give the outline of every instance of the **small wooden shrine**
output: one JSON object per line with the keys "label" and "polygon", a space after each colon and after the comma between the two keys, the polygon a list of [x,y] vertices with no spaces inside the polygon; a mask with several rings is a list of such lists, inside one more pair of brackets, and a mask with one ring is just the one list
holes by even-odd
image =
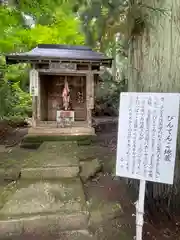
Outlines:
{"label": "small wooden shrine", "polygon": [[40,44],[29,52],[6,55],[6,64],[29,63],[33,67],[30,71],[30,92],[32,96],[33,108],[32,127],[29,131],[29,134],[36,135],[69,135],[73,134],[77,135],[94,134],[94,130],[92,127],[92,110],[94,107],[94,89],[99,75],[102,71],[102,67],[111,67],[112,59],[105,57],[102,53],[96,52],[87,47],[81,46],[53,45],[54,44]]}

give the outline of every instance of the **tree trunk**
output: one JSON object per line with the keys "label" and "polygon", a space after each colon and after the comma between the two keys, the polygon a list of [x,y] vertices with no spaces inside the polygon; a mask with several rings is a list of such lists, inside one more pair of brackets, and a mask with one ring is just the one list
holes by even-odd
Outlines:
{"label": "tree trunk", "polygon": [[[159,13],[157,11],[148,9],[150,17],[150,22],[152,25],[148,31],[144,31],[142,35],[137,37],[131,42],[131,46],[129,51],[128,82],[128,91],[137,92],[180,92],[180,13],[180,0],[142,0],[143,3],[153,8],[162,8],[167,10],[165,14]],[[174,196],[180,195],[180,170],[179,165],[180,147],[179,143],[180,138],[180,134],[178,134],[178,140],[176,164],[174,184],[173,187],[162,184],[153,184],[153,188],[152,193],[154,198],[159,197],[165,197],[164,194]],[[159,6],[159,2],[161,2],[161,6]],[[174,198],[170,200],[176,199]]]}

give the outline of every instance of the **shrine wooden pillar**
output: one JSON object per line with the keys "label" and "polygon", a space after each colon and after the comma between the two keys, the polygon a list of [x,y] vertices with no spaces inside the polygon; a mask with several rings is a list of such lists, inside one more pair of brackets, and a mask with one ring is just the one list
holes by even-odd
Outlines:
{"label": "shrine wooden pillar", "polygon": [[32,97],[32,126],[34,129],[37,125],[37,120],[39,117],[40,112],[39,99],[40,95],[39,82],[39,74],[34,64],[33,67],[31,71],[30,72],[30,93]]}
{"label": "shrine wooden pillar", "polygon": [[41,83],[39,73],[38,75],[38,89],[37,104],[37,120],[40,121],[41,119]]}
{"label": "shrine wooden pillar", "polygon": [[37,96],[32,96],[32,127],[35,128],[37,124]]}
{"label": "shrine wooden pillar", "polygon": [[87,113],[87,119],[88,127],[92,127],[92,110],[94,107],[94,75],[90,70],[86,75],[86,97]]}

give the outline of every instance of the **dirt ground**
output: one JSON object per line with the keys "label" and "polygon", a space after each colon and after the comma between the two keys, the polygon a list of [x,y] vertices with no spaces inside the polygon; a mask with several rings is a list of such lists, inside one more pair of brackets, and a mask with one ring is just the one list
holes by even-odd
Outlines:
{"label": "dirt ground", "polygon": [[[165,240],[167,239],[172,240],[180,240],[180,216],[172,216],[169,220],[159,208],[158,208],[150,216],[149,211],[145,213],[144,235],[143,240]],[[129,193],[130,190],[123,179],[112,181],[109,178],[108,182],[105,180],[105,190],[108,185],[112,191],[109,195],[108,191],[105,193],[107,199],[110,194],[110,198],[116,199],[114,198],[120,199],[120,201],[127,214],[125,219],[124,217],[122,220],[126,226],[127,222],[129,227],[134,230],[135,218],[131,215],[135,213],[135,209]],[[113,122],[105,123],[98,127],[99,133],[97,133],[98,137],[98,144],[105,147],[110,151],[116,153],[117,139],[117,130],[118,132],[117,123],[117,119]],[[112,171],[112,165],[107,162],[104,162],[104,168],[106,172]],[[99,192],[100,190],[96,191]],[[99,184],[100,186],[100,181]],[[99,193],[94,193],[97,194]]]}
{"label": "dirt ground", "polygon": [[[105,200],[110,202],[112,201],[116,201],[120,203],[123,209],[124,215],[118,218],[112,219],[109,221],[105,221],[102,227],[95,230],[98,237],[98,231],[106,231],[106,237],[109,236],[109,238],[103,238],[106,239],[118,240],[120,235],[116,235],[118,228],[125,232],[129,232],[132,237],[135,233],[135,216],[132,215],[135,213],[135,208],[130,196],[129,191],[124,179],[115,178],[112,173],[113,173],[115,166],[115,161],[109,162],[108,158],[102,157],[103,161],[104,168],[104,172],[99,174],[85,185],[85,191],[88,200],[93,196],[95,196],[99,199]],[[165,239],[174,240],[180,240],[180,222],[180,218],[174,218],[174,220],[166,221],[163,219],[163,215],[159,213],[155,218],[159,220],[154,224],[154,216],[150,216],[150,221],[145,219],[144,232],[144,240],[167,240]],[[116,153],[117,135],[117,119],[109,119],[105,119],[101,120],[97,119],[96,123],[97,139],[98,140],[96,144],[102,147],[102,156],[106,156],[109,154],[115,157]],[[27,128],[21,128],[13,129],[13,128],[8,131],[8,133],[1,143],[1,144],[10,145],[18,144],[22,140],[23,136],[27,133]],[[132,238],[127,238],[122,236],[120,240],[129,240]],[[32,237],[28,238],[28,235],[26,239],[33,239]]]}

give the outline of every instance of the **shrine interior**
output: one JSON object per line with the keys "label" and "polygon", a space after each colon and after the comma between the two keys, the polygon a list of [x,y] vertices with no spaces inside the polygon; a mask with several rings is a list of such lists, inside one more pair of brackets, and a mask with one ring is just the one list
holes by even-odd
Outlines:
{"label": "shrine interior", "polygon": [[87,112],[86,107],[86,76],[80,75],[82,76],[73,76],[67,75],[69,76],[61,75],[49,75],[41,74],[40,77],[40,106],[41,104],[40,111],[40,121],[56,121],[56,116],[57,110],[63,110],[63,102],[62,95],[65,83],[65,80],[67,80],[69,89],[70,91],[70,97],[69,110],[73,110],[75,115],[75,121],[86,121],[86,116]]}

